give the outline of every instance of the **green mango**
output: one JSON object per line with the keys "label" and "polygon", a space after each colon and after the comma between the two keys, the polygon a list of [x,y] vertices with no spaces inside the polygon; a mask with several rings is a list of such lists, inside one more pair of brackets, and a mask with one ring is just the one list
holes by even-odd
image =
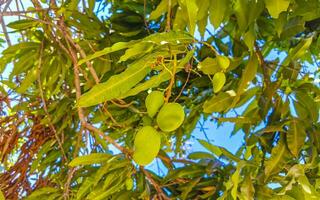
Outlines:
{"label": "green mango", "polygon": [[161,108],[157,116],[157,123],[159,127],[162,131],[169,132],[173,131],[180,127],[184,121],[185,115],[183,107],[180,104],[176,103],[167,103]]}
{"label": "green mango", "polygon": [[161,107],[163,105],[164,101],[164,97],[162,92],[158,91],[152,91],[146,98],[145,103],[147,110],[148,115],[152,118],[154,117]]}
{"label": "green mango", "polygon": [[150,126],[145,126],[139,130],[135,137],[134,145],[134,149],[133,160],[138,164],[143,166],[148,164],[152,162],[156,157],[160,149],[161,141],[161,137],[157,130]]}

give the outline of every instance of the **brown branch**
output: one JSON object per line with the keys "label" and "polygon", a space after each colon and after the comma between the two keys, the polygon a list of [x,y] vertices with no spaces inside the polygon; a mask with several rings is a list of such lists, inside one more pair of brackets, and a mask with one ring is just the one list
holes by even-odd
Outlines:
{"label": "brown branch", "polygon": [[0,17],[9,16],[20,16],[24,14],[33,13],[43,12],[47,12],[50,10],[48,9],[34,9],[34,10],[18,11],[6,11],[0,12]]}
{"label": "brown branch", "polygon": [[168,2],[168,8],[167,17],[166,26],[166,30],[168,33],[171,29],[171,9],[172,11],[171,7],[172,5],[171,0],[167,0]]}
{"label": "brown branch", "polygon": [[[76,49],[80,54],[80,55],[84,60],[87,57],[86,54],[80,46],[81,45],[79,45],[73,41],[72,37],[66,32],[65,31],[66,35],[65,35],[67,39]],[[93,67],[91,62],[90,61],[86,61],[86,64],[96,83],[97,85],[100,81],[100,80],[96,73],[96,72]]]}
{"label": "brown branch", "polygon": [[157,191],[159,199],[170,200],[169,196],[168,198],[167,196],[163,191],[161,188],[161,186],[154,180],[149,172],[142,167],[140,167],[140,170],[144,173],[148,180],[155,189]]}
{"label": "brown branch", "polygon": [[187,78],[185,82],[178,95],[175,99],[174,102],[176,102],[178,100],[186,86],[189,81],[190,76],[192,69],[192,65],[191,65],[188,63],[189,68],[187,68],[188,72]]}
{"label": "brown branch", "polygon": [[264,60],[264,58],[259,47],[257,43],[255,41],[255,52],[258,58],[260,66],[262,67],[263,76],[264,78],[264,82],[267,88],[270,84],[270,79],[268,74],[268,70],[266,66],[267,66]]}
{"label": "brown branch", "polygon": [[165,102],[169,102],[169,101],[171,94],[172,88],[175,82],[175,76],[177,65],[177,61],[176,54],[174,54],[174,60],[172,72],[172,76],[168,87],[167,87],[165,99]]}
{"label": "brown branch", "polygon": [[6,41],[8,45],[9,46],[13,45],[12,44],[9,36],[7,30],[3,16],[2,17],[1,13],[6,12],[6,11],[9,7],[10,4],[12,0],[9,0],[4,7],[2,11],[0,10],[0,21],[3,33],[5,37]]}

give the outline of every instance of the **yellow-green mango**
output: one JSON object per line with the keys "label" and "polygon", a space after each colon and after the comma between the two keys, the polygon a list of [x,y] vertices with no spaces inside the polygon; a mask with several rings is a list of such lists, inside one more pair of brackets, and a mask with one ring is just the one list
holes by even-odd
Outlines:
{"label": "yellow-green mango", "polygon": [[180,127],[182,124],[184,120],[185,115],[183,107],[180,104],[176,103],[167,103],[161,108],[157,116],[157,123],[159,127],[162,131],[169,132],[173,131]]}
{"label": "yellow-green mango", "polygon": [[152,118],[154,117],[161,107],[163,105],[164,101],[164,97],[162,92],[158,91],[152,91],[146,98],[145,103],[147,110],[148,115]]}
{"label": "yellow-green mango", "polygon": [[135,137],[134,145],[134,149],[133,160],[138,164],[143,166],[148,164],[152,162],[156,157],[160,149],[161,145],[161,137],[159,133],[158,133],[156,129],[150,126],[145,126],[139,130]]}

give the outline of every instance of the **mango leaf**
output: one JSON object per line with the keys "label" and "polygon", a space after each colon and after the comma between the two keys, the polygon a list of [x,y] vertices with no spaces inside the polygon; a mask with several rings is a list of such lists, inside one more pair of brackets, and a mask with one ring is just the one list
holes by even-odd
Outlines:
{"label": "mango leaf", "polygon": [[272,175],[277,173],[283,169],[287,160],[291,158],[290,153],[285,143],[284,138],[282,135],[277,146],[272,149],[271,156],[265,163],[265,179],[267,179]]}
{"label": "mango leaf", "polygon": [[83,199],[83,198],[88,192],[93,185],[94,181],[95,180],[91,177],[88,177],[88,179],[87,177],[81,185],[77,192],[76,199],[79,200]]}
{"label": "mango leaf", "polygon": [[118,62],[122,62],[127,60],[130,59],[134,58],[138,56],[140,57],[145,54],[151,52],[153,48],[153,44],[146,42],[141,42],[134,45],[130,48],[126,50],[124,55],[121,56]]}
{"label": "mango leaf", "polygon": [[[279,27],[281,28],[281,32],[280,37],[282,39],[284,39],[295,36],[296,35],[299,33],[304,31],[305,22],[302,18],[301,16],[296,16],[298,17],[291,18],[283,27]],[[279,19],[283,18],[281,14],[279,18]],[[278,23],[280,23],[285,20],[283,20]],[[280,26],[282,25],[280,24],[279,24]],[[278,32],[280,31],[279,29]]]}
{"label": "mango leaf", "polygon": [[186,200],[188,197],[188,195],[192,190],[199,182],[201,179],[201,177],[198,178],[193,180],[189,182],[187,188],[186,186],[181,195],[181,199],[184,200]]}
{"label": "mango leaf", "polygon": [[93,153],[86,155],[78,157],[77,157],[70,162],[69,165],[71,167],[73,167],[81,165],[88,165],[100,163],[104,162],[112,158],[112,155],[104,153]]}
{"label": "mango leaf", "polygon": [[263,1],[255,1],[241,0],[237,0],[234,2],[234,6],[235,14],[237,18],[237,23],[241,32],[245,31],[250,24],[253,23],[260,14],[263,11],[264,7]]}
{"label": "mango leaf", "polygon": [[185,0],[184,2],[186,7],[189,21],[189,31],[191,35],[194,35],[196,24],[197,19],[198,7],[196,3],[196,0]]}
{"label": "mango leaf", "polygon": [[147,42],[151,42],[156,44],[161,45],[168,43],[174,43],[172,44],[183,43],[190,43],[192,42],[194,38],[189,34],[184,32],[180,32],[170,31],[171,32],[157,33],[153,34],[146,37],[142,40],[133,40],[129,42],[119,42],[114,44],[110,47],[106,47],[106,48],[100,51],[95,52],[94,54],[90,55],[85,58],[80,60],[78,63],[80,65],[86,62],[91,60],[102,56],[113,52],[129,48],[130,47],[138,42],[142,41]]}
{"label": "mango leaf", "polygon": [[102,50],[98,51],[97,51],[93,54],[86,57],[87,58],[81,59],[78,63],[78,65],[81,65],[86,62],[91,60],[102,56],[113,52],[128,48],[129,47],[137,42],[138,41],[131,41],[129,42],[119,42],[114,44],[110,47],[107,47]]}
{"label": "mango leaf", "polygon": [[243,124],[248,124],[253,123],[254,120],[252,118],[240,116],[238,117],[230,117],[226,118],[220,117],[216,119],[220,122],[228,122]]}
{"label": "mango leaf", "polygon": [[[131,96],[133,96],[141,92],[158,86],[163,82],[169,80],[171,77],[171,73],[167,70],[163,70],[157,75],[153,76],[148,80],[144,82],[139,84],[135,87],[129,90],[127,93],[120,97],[122,99]],[[192,57],[194,53],[194,50],[190,50],[186,55],[179,63],[177,68],[176,73],[180,72],[189,61]],[[172,70],[170,69],[169,69],[170,71]]]}
{"label": "mango leaf", "polygon": [[298,157],[301,149],[305,141],[306,135],[306,133],[303,125],[302,122],[298,121],[300,120],[295,118],[290,121],[289,128],[286,135],[287,141],[288,146],[291,153],[296,157]]}
{"label": "mango leaf", "polygon": [[247,90],[240,96],[240,100],[239,101],[235,106],[237,109],[237,107],[241,107],[243,105],[256,95],[260,89],[259,87],[255,87],[251,88]]}
{"label": "mango leaf", "polygon": [[147,42],[151,42],[156,44],[159,45],[163,45],[168,43],[173,44],[188,44],[194,41],[194,37],[187,32],[177,31],[171,31],[169,32],[155,33],[144,38],[143,41]]}
{"label": "mango leaf", "polygon": [[214,93],[218,93],[223,87],[226,81],[226,78],[224,73],[223,72],[219,72],[215,74],[212,79],[213,89]]}
{"label": "mango leaf", "polygon": [[243,93],[248,86],[251,81],[255,78],[257,72],[258,66],[258,60],[256,56],[254,55],[252,55],[245,68],[242,75],[237,91],[237,96],[243,94]]}
{"label": "mango leaf", "polygon": [[223,21],[226,16],[227,11],[228,7],[230,4],[229,0],[212,0],[210,5],[209,7],[210,17],[210,21],[216,29],[217,28],[218,28]]}
{"label": "mango leaf", "polygon": [[235,155],[229,151],[225,148],[223,147],[219,147],[221,152],[222,152],[222,155],[228,159],[238,163],[241,162],[241,159],[239,158]]}
{"label": "mango leaf", "polygon": [[217,95],[213,97],[209,100],[206,101],[203,106],[203,111],[206,113],[221,112],[226,111],[227,107],[228,109],[231,104],[232,104],[234,96],[232,96],[228,93],[222,92]]}
{"label": "mango leaf", "polygon": [[190,159],[196,160],[201,159],[214,159],[214,156],[212,154],[204,152],[193,152],[189,154],[188,157]]}
{"label": "mango leaf", "polygon": [[142,58],[134,63],[130,66],[123,72],[119,74],[115,75],[110,78],[106,82],[95,85],[92,89],[81,96],[76,106],[83,107],[87,107],[91,106],[116,98],[118,98],[126,94],[129,90],[143,79],[144,79],[147,74],[151,71],[151,69],[147,62],[155,55],[153,54],[147,55]]}
{"label": "mango leaf", "polygon": [[34,20],[28,19],[22,19],[17,21],[11,22],[7,25],[7,26],[13,29],[23,30],[24,29],[35,27],[40,23]]}
{"label": "mango leaf", "polygon": [[35,200],[43,198],[44,196],[48,196],[49,194],[56,193],[60,190],[59,189],[51,187],[45,187],[38,189],[31,193],[31,195],[30,195],[25,199],[28,200]]}
{"label": "mango leaf", "polygon": [[[149,19],[151,20],[155,20],[161,16],[165,13],[167,12],[168,8],[168,1],[166,0],[162,0],[158,5],[156,9],[151,12],[150,15]],[[177,1],[176,0],[172,0],[171,2],[171,6],[174,7],[177,3]]]}
{"label": "mango leaf", "polygon": [[240,180],[241,176],[240,178],[240,174],[242,166],[243,165],[238,164],[236,171],[232,174],[231,178],[233,186],[231,190],[231,197],[232,195],[233,199],[237,199],[238,195],[238,187]]}
{"label": "mango leaf", "polygon": [[187,28],[188,22],[188,18],[185,17],[185,10],[183,10],[180,6],[177,10],[176,15],[173,22],[173,30],[177,31],[181,31],[185,30],[186,26]]}
{"label": "mango leaf", "polygon": [[254,45],[256,38],[255,30],[254,29],[254,25],[251,25],[248,30],[244,35],[244,42],[249,49],[251,53],[254,49]]}
{"label": "mango leaf", "polygon": [[274,18],[278,18],[280,13],[287,10],[289,6],[290,2],[290,0],[264,0],[266,7],[268,10],[270,15]]}
{"label": "mango leaf", "polygon": [[295,60],[299,58],[303,55],[304,55],[306,50],[308,49],[312,42],[313,38],[311,37],[308,38],[300,41],[299,44],[292,49],[290,49],[289,54],[282,63],[282,65],[287,66],[290,62]]}
{"label": "mango leaf", "polygon": [[240,191],[241,189],[241,193],[240,194],[243,199],[248,200],[254,200],[254,197],[255,189],[252,182],[251,178],[250,174],[248,177],[247,175],[243,182]]}
{"label": "mango leaf", "polygon": [[38,69],[36,67],[33,69],[29,71],[31,72],[28,72],[26,76],[23,81],[22,81],[20,86],[16,91],[19,93],[25,93],[26,91],[33,83],[37,78]]}
{"label": "mango leaf", "polygon": [[312,98],[307,94],[303,92],[297,92],[296,91],[295,96],[298,102],[302,104],[304,109],[306,109],[313,122],[317,122],[319,118],[319,107],[316,103],[313,98]]}
{"label": "mango leaf", "polygon": [[5,197],[2,191],[0,189],[0,200],[5,200]]}
{"label": "mango leaf", "polygon": [[207,142],[207,141],[199,139],[198,141],[202,146],[215,155],[219,157],[223,154],[222,153],[219,147],[216,146]]}

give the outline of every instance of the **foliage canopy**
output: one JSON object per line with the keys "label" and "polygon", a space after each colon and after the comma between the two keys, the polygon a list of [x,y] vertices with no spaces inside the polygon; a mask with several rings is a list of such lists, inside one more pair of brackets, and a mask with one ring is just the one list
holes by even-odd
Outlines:
{"label": "foliage canopy", "polygon": [[[1,42],[4,48],[0,58],[0,152],[1,163],[0,188],[6,199],[151,199],[312,199],[320,199],[320,130],[319,117],[320,95],[319,84],[320,36],[320,0],[111,0],[30,0],[27,7],[23,7],[19,1],[0,1],[0,20],[3,32]],[[209,141],[199,140],[206,152],[189,152],[183,147],[191,137],[198,121],[203,118],[219,125],[232,123],[234,128],[231,134],[244,133],[243,144],[235,154],[220,146],[214,145]],[[147,164],[155,157],[167,173],[162,174],[135,163]],[[16,21],[5,23],[9,16],[15,16]],[[152,90],[155,95],[145,100]]]}

